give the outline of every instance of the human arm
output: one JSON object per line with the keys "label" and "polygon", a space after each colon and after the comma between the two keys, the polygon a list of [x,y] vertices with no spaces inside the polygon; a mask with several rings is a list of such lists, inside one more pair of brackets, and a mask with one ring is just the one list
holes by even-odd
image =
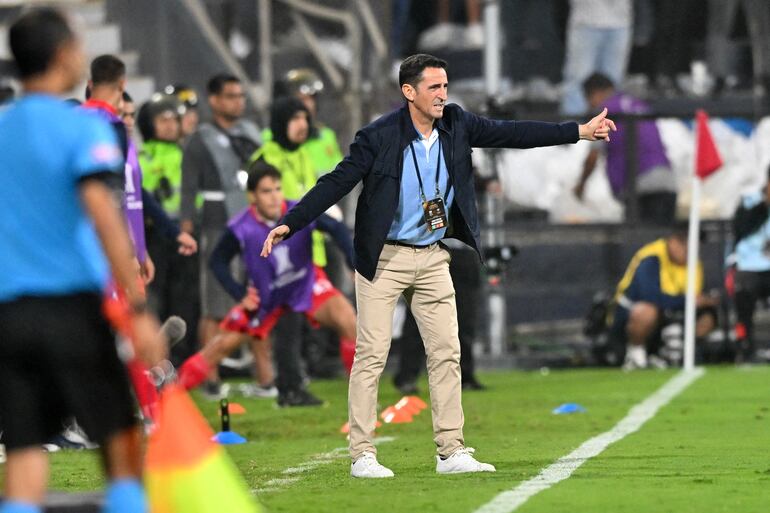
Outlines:
{"label": "human arm", "polygon": [[344,253],[347,265],[351,270],[354,269],[353,260],[353,247],[351,235],[349,230],[345,224],[332,218],[326,214],[322,214],[317,220],[316,225],[318,229],[329,234],[340,249]]}
{"label": "human arm", "polygon": [[197,242],[189,232],[182,230],[171,220],[152,194],[142,187],[142,195],[145,214],[150,218],[165,238],[176,241],[179,244],[178,251],[181,255],[189,256],[197,252]]}
{"label": "human arm", "polygon": [[599,157],[599,150],[593,147],[589,152],[584,161],[581,175],[573,190],[574,194],[579,200],[583,200],[585,184],[593,172]]}
{"label": "human arm", "polygon": [[[286,226],[287,231],[280,230],[284,238],[304,228],[341,199],[368,174],[374,163],[377,150],[376,145],[367,129],[359,130],[350,148],[350,154],[341,161],[333,171],[322,176],[314,187],[296,204],[289,211],[279,223]],[[280,226],[272,231],[265,243],[272,247],[272,236]]]}
{"label": "human arm", "polygon": [[247,294],[247,288],[234,279],[230,270],[230,262],[241,252],[239,241],[231,230],[227,229],[223,234],[214,249],[210,257],[208,264],[214,275],[226,291],[235,301],[240,302]]}
{"label": "human arm", "polygon": [[489,119],[466,111],[461,111],[469,139],[470,147],[509,148],[525,149],[529,148],[574,143],[581,139],[590,140],[608,140],[609,130],[615,130],[615,123],[606,118],[606,110],[582,126],[574,122],[554,123],[534,121],[509,121]]}
{"label": "human arm", "polygon": [[132,318],[133,336],[132,341],[138,356],[149,365],[154,365],[165,357],[165,347],[159,333],[160,326],[156,319],[147,311],[144,296],[137,284],[135,266],[133,262],[133,249],[119,207],[108,187],[97,178],[85,178],[79,182],[80,197],[85,209],[92,220],[115,279],[119,287],[124,291],[134,313]]}

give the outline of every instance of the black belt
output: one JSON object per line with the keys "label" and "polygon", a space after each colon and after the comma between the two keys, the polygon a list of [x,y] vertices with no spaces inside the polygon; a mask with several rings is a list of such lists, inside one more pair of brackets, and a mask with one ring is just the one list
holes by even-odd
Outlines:
{"label": "black belt", "polygon": [[392,240],[385,240],[385,244],[400,246],[415,249],[423,249],[428,248],[439,243],[437,242],[425,245],[405,243],[400,241]]}

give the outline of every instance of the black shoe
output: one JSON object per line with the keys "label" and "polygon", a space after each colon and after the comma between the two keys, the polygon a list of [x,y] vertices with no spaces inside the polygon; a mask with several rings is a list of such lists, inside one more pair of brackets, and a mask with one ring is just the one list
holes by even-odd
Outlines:
{"label": "black shoe", "polygon": [[463,381],[462,384],[462,390],[469,390],[480,391],[485,390],[488,388],[482,384],[474,377]]}
{"label": "black shoe", "polygon": [[299,390],[292,390],[279,394],[277,401],[278,407],[312,406],[321,406],[324,402],[303,388]]}

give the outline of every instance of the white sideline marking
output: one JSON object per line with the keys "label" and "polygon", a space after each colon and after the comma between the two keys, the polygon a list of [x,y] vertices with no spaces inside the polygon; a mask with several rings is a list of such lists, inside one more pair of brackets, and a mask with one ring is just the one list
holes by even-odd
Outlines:
{"label": "white sideline marking", "polygon": [[[336,460],[344,458],[348,456],[348,447],[338,447],[328,452],[316,454],[309,460],[300,464],[296,467],[290,467],[282,471],[281,474],[288,477],[277,478],[267,481],[259,488],[252,489],[252,493],[256,494],[258,493],[273,492],[298,482],[301,478],[301,474],[315,469],[321,466],[330,464]],[[394,441],[396,437],[378,437],[374,439],[374,444],[377,445]]]}
{"label": "white sideline marking", "polygon": [[680,372],[642,402],[632,407],[628,414],[610,430],[588,440],[572,452],[544,469],[535,477],[521,483],[514,488],[500,493],[489,502],[477,509],[474,513],[511,513],[536,494],[570,477],[575,470],[588,460],[604,451],[608,446],[637,431],[664,406],[705,373],[703,368],[698,368],[689,372]]}

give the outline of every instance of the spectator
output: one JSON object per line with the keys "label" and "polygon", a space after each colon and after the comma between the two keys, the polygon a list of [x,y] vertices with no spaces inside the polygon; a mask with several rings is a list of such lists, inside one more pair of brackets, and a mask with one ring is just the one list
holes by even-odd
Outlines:
{"label": "spectator", "polygon": [[770,4],[765,0],[709,0],[708,7],[707,39],[706,43],[709,68],[716,79],[715,92],[721,92],[725,86],[725,81],[730,72],[731,58],[729,40],[729,35],[733,27],[739,7],[743,7],[751,43],[754,85],[762,87],[763,95],[770,96]]}
{"label": "spectator", "polygon": [[608,77],[615,84],[622,84],[625,74],[631,46],[631,31],[633,16],[632,0],[570,0],[571,11],[569,16],[566,39],[566,54],[563,74],[564,88],[561,106],[561,113],[567,115],[584,114],[587,110],[587,104],[581,90],[581,84],[593,73],[598,72]]}
{"label": "spectator", "polygon": [[[658,130],[654,120],[636,121],[637,138],[636,142],[638,165],[638,173],[635,184],[639,220],[646,223],[669,225],[673,222],[676,212],[676,182]],[[605,76],[595,73],[586,80],[583,85],[586,98],[592,109],[606,107],[611,115],[626,114],[645,114],[650,110],[644,102],[627,94],[616,91],[612,82]],[[628,179],[627,158],[627,133],[629,121],[620,121],[616,124],[618,129],[606,146],[606,172],[613,195],[621,202],[626,201]],[[586,182],[593,172],[603,147],[593,146],[583,164],[583,171],[573,191],[579,200],[583,199]]]}
{"label": "spectator", "polygon": [[[147,505],[141,483],[142,455],[141,432],[136,422],[129,383],[108,326],[101,313],[101,294],[108,277],[108,265],[131,303],[135,350],[150,365],[164,357],[156,320],[146,312],[130,257],[132,250],[124,221],[104,180],[121,173],[124,162],[115,134],[103,120],[57,99],[81,81],[85,59],[82,46],[63,15],[51,8],[26,11],[9,29],[10,48],[22,80],[24,96],[0,115],[0,195],[3,205],[0,238],[6,244],[0,254],[5,275],[0,284],[0,324],[3,328],[3,342],[0,346],[0,415],[3,420],[3,440],[7,448],[2,513],[41,512],[48,478],[48,459],[40,446],[59,432],[63,421],[74,415],[90,437],[101,445],[107,483],[105,511],[146,511]],[[19,137],[19,133],[33,133],[37,137]]]}
{"label": "spectator", "polygon": [[[735,248],[735,284],[734,298],[737,317],[736,332],[737,351],[736,358],[738,362],[751,361],[755,358],[754,322],[753,317],[756,304],[759,299],[770,297],[770,221],[770,213],[768,207],[770,203],[770,180],[762,190],[744,197],[734,216],[733,223],[733,232]],[[767,176],[770,179],[770,168]]]}
{"label": "spectator", "polygon": [[[174,95],[156,94],[138,110],[137,124],[143,140],[139,156],[142,172],[143,186],[171,220],[177,236],[189,237],[189,234],[178,231],[181,182],[182,178],[182,150],[179,144],[181,124],[180,120],[186,111],[184,107]],[[169,236],[167,227],[156,223],[153,218],[145,216],[145,228],[148,251],[153,255],[155,266],[155,278],[148,288],[148,298],[153,310],[161,319],[176,314],[187,323],[187,342],[178,347],[188,352],[193,346],[192,342],[198,321],[199,306],[198,287],[198,256],[179,253],[178,243],[173,236]]]}
{"label": "spectator", "polygon": [[[280,90],[281,95],[290,95],[300,99],[307,109],[309,126],[308,138],[301,146],[307,153],[314,167],[317,177],[332,170],[343,158],[335,132],[329,127],[318,121],[317,114],[317,96],[324,90],[324,85],[319,76],[312,70],[308,68],[291,69],[275,91],[277,97]],[[269,140],[272,133],[264,133],[262,138]]]}
{"label": "spectator", "polygon": [[440,48],[453,47],[479,50],[484,46],[484,32],[480,21],[481,13],[481,0],[464,0],[467,23],[465,28],[461,29],[451,22],[452,0],[435,0],[438,13],[438,23],[421,34],[417,47],[423,50],[435,50]]}
{"label": "spectator", "polygon": [[[617,287],[609,317],[611,345],[625,354],[624,369],[630,370],[648,367],[648,351],[655,351],[660,342],[660,329],[684,311],[687,285],[687,229],[676,229],[668,237],[659,239],[647,244],[636,252]],[[703,265],[699,261],[696,279],[697,308],[696,337],[702,337],[712,331],[716,324],[716,298],[703,294]]]}
{"label": "spectator", "polygon": [[184,84],[178,83],[164,87],[164,93],[170,95],[174,96],[184,105],[184,111],[181,116],[181,135],[180,139],[184,141],[196,131],[199,123],[198,96],[195,90]]}
{"label": "spectator", "polygon": [[[199,325],[199,340],[204,345],[217,333],[219,321],[224,318],[232,305],[232,300],[210,272],[206,264],[216,243],[224,231],[228,219],[246,207],[246,199],[243,193],[245,164],[260,145],[259,129],[251,122],[243,119],[245,108],[245,97],[240,80],[232,75],[220,74],[211,78],[207,85],[208,100],[213,116],[212,122],[201,124],[185,145],[182,162],[182,187],[180,209],[180,227],[184,232],[193,233],[197,224],[201,244],[200,275],[201,319]],[[217,396],[227,392],[215,378],[206,388],[211,395]],[[204,200],[199,213],[196,203],[199,193]]]}

